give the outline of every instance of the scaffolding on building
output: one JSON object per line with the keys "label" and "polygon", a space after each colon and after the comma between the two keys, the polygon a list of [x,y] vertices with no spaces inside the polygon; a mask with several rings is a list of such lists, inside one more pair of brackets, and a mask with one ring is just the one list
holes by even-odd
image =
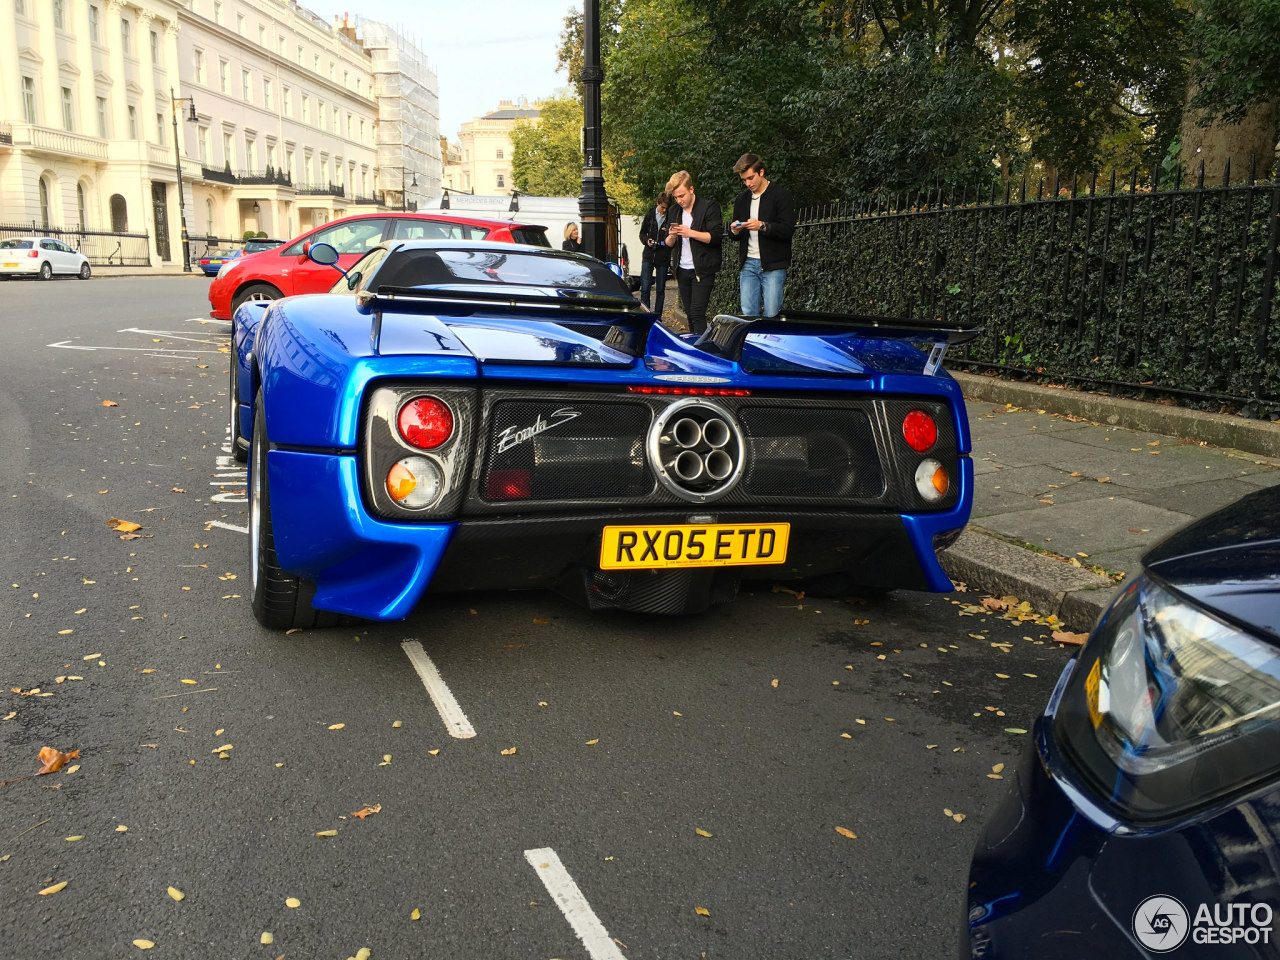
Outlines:
{"label": "scaffolding on building", "polygon": [[[378,120],[377,139],[378,185],[388,205],[415,210],[421,199],[440,195],[444,169],[440,153],[438,79],[425,54],[411,41],[388,25],[356,16],[354,24],[360,42],[371,57]],[[343,26],[353,26],[348,18]]]}

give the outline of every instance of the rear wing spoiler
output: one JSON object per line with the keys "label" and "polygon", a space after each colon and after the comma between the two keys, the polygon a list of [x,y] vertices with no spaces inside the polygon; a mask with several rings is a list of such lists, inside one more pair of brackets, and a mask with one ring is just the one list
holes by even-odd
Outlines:
{"label": "rear wing spoiler", "polygon": [[[371,339],[375,353],[379,347],[382,319],[384,310],[425,311],[444,309],[477,309],[528,313],[545,312],[547,319],[562,323],[567,320],[617,319],[621,313],[647,330],[657,318],[645,312],[637,301],[570,290],[563,291],[564,297],[547,297],[524,295],[515,292],[441,290],[384,286],[375,291],[361,291],[356,297],[357,308],[360,312],[373,315]],[[623,337],[629,343],[634,337]]]}
{"label": "rear wing spoiler", "polygon": [[970,341],[983,332],[983,325],[924,321],[907,318],[891,318],[809,311],[788,311],[773,318],[745,317],[723,314],[715,316],[695,345],[707,352],[740,363],[745,342],[749,334],[763,334],[813,336],[854,335],[871,339],[888,339],[933,344],[924,374],[935,375],[949,346]]}

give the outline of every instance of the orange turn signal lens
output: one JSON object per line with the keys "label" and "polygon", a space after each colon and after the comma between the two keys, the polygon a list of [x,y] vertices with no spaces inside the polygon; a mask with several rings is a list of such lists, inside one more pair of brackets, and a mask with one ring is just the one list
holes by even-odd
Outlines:
{"label": "orange turn signal lens", "polygon": [[940,466],[934,471],[932,478],[932,482],[940,497],[945,497],[949,487],[949,477],[944,467]]}
{"label": "orange turn signal lens", "polygon": [[387,491],[394,501],[401,502],[413,492],[417,485],[417,479],[404,464],[398,462],[391,467],[387,479]]}

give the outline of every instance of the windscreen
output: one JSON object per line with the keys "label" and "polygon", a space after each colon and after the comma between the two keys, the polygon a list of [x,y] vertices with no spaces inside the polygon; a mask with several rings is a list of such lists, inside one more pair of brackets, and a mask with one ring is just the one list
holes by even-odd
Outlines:
{"label": "windscreen", "polygon": [[625,284],[602,263],[589,258],[545,255],[502,250],[436,250],[418,249],[395,251],[371,279],[371,288],[395,287],[476,285],[546,287],[612,295],[630,296]]}
{"label": "windscreen", "polygon": [[515,227],[511,230],[513,242],[520,244],[549,248],[550,244],[546,236],[545,228],[536,226],[528,226],[524,227]]}

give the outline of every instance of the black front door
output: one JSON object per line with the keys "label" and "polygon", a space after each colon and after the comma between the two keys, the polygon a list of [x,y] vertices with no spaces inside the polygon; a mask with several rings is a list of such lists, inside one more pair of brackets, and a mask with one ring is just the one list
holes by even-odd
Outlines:
{"label": "black front door", "polygon": [[152,198],[153,202],[157,252],[161,260],[170,261],[170,240],[167,213],[167,185],[162,182],[152,182]]}

